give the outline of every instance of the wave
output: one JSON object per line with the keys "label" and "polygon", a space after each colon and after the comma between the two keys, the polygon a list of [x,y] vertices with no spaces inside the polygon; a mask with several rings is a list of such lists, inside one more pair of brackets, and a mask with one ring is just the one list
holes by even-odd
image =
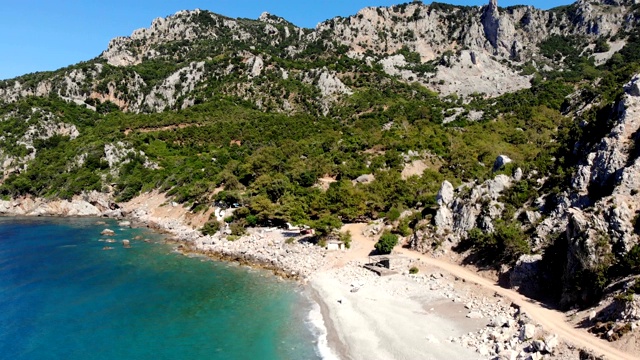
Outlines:
{"label": "wave", "polygon": [[317,351],[319,356],[324,360],[340,360],[333,351],[329,346],[327,337],[328,333],[322,314],[320,305],[313,300],[311,309],[308,314],[306,322],[313,334],[317,339]]}

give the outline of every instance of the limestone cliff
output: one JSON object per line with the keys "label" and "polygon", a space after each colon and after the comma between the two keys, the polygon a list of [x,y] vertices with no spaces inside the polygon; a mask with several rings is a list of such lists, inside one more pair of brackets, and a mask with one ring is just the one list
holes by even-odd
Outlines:
{"label": "limestone cliff", "polygon": [[[464,7],[435,3],[428,5],[417,2],[389,7],[366,8],[347,18],[338,17],[321,23],[314,29],[301,29],[281,18],[265,13],[258,20],[232,19],[202,10],[182,11],[166,18],[155,19],[149,28],[135,30],[130,36],[114,38],[100,57],[83,64],[49,74],[45,73],[0,83],[0,99],[9,103],[28,96],[45,96],[53,93],[65,99],[94,108],[96,99],[99,103],[109,101],[125,111],[150,112],[188,107],[205,98],[211,90],[207,83],[223,80],[234,85],[222,87],[218,91],[252,101],[260,108],[287,112],[310,111],[309,103],[287,92],[286,86],[273,82],[273,75],[300,71],[300,67],[286,68],[287,61],[310,61],[322,52],[327,56],[348,57],[362,62],[360,66],[381,64],[386,73],[408,82],[417,82],[444,95],[454,94],[461,95],[482,94],[494,96],[529,87],[531,77],[519,71],[525,63],[541,68],[563,68],[561,64],[540,56],[540,44],[551,36],[576,36],[584,39],[591,48],[598,38],[606,39],[633,28],[638,20],[632,12],[634,1],[580,1],[568,7],[546,11],[527,6],[500,8],[495,0],[487,5],[480,7]],[[340,97],[332,96],[329,101],[325,95],[312,101],[325,114]],[[179,64],[157,74],[162,78],[149,78],[149,60],[161,67],[168,63]],[[351,74],[344,70],[333,77],[339,79]],[[299,78],[307,77],[310,72],[302,71]],[[409,53],[417,54],[417,58],[407,58]]]}

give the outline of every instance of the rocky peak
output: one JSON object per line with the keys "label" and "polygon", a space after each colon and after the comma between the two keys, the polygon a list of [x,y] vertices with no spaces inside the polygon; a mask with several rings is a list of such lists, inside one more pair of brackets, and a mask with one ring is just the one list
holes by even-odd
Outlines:
{"label": "rocky peak", "polygon": [[484,29],[484,33],[487,39],[495,49],[498,45],[498,35],[500,23],[500,16],[498,7],[497,0],[490,0],[490,2],[484,9],[482,16],[482,24]]}
{"label": "rocky peak", "polygon": [[265,11],[261,14],[257,20],[261,22],[272,24],[284,24],[291,25],[291,23],[285,19],[281,17],[271,14],[270,13]]}

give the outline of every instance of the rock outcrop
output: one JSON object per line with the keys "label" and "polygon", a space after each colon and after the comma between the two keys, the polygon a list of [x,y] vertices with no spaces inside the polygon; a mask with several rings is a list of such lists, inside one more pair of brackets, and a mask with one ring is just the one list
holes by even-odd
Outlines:
{"label": "rock outcrop", "polygon": [[489,233],[494,230],[494,221],[501,218],[504,206],[499,200],[502,193],[517,181],[512,177],[501,174],[478,185],[471,183],[462,185],[455,190],[449,181],[444,180],[436,197],[438,207],[434,212],[430,222],[418,227],[423,229],[415,232],[411,240],[412,247],[420,251],[426,252],[432,250],[433,244],[437,244],[445,249],[449,249],[457,245],[462,239],[466,238],[468,231],[474,228],[478,228]]}
{"label": "rock outcrop", "polygon": [[[578,168],[572,180],[573,188],[564,196],[568,201],[561,202],[551,218],[546,220],[537,230],[538,235],[545,236],[548,232],[549,224],[555,224],[555,228],[564,228],[568,244],[568,254],[565,270],[565,276],[568,280],[582,271],[590,271],[610,261],[610,257],[621,257],[639,242],[635,224],[640,206],[640,159],[635,147],[640,131],[640,76],[636,75],[625,87],[625,94],[619,103],[616,112],[612,114],[615,120],[609,133],[602,138],[585,157],[582,164]],[[569,304],[585,294],[577,294],[567,287],[563,291],[562,304]]]}

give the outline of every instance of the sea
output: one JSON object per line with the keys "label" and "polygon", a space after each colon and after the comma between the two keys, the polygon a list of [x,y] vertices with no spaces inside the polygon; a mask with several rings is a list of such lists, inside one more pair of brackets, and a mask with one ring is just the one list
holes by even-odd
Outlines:
{"label": "sea", "polygon": [[[269,272],[198,257],[189,257],[176,253],[163,236],[143,228],[120,228],[112,219],[68,218],[32,218],[0,217],[0,359],[154,359],[320,359],[329,357],[326,345],[326,331],[322,326],[318,308],[301,285],[275,277]],[[105,241],[109,238],[99,235],[106,227],[116,232],[114,244]],[[130,240],[131,248],[123,248],[123,239]]]}

